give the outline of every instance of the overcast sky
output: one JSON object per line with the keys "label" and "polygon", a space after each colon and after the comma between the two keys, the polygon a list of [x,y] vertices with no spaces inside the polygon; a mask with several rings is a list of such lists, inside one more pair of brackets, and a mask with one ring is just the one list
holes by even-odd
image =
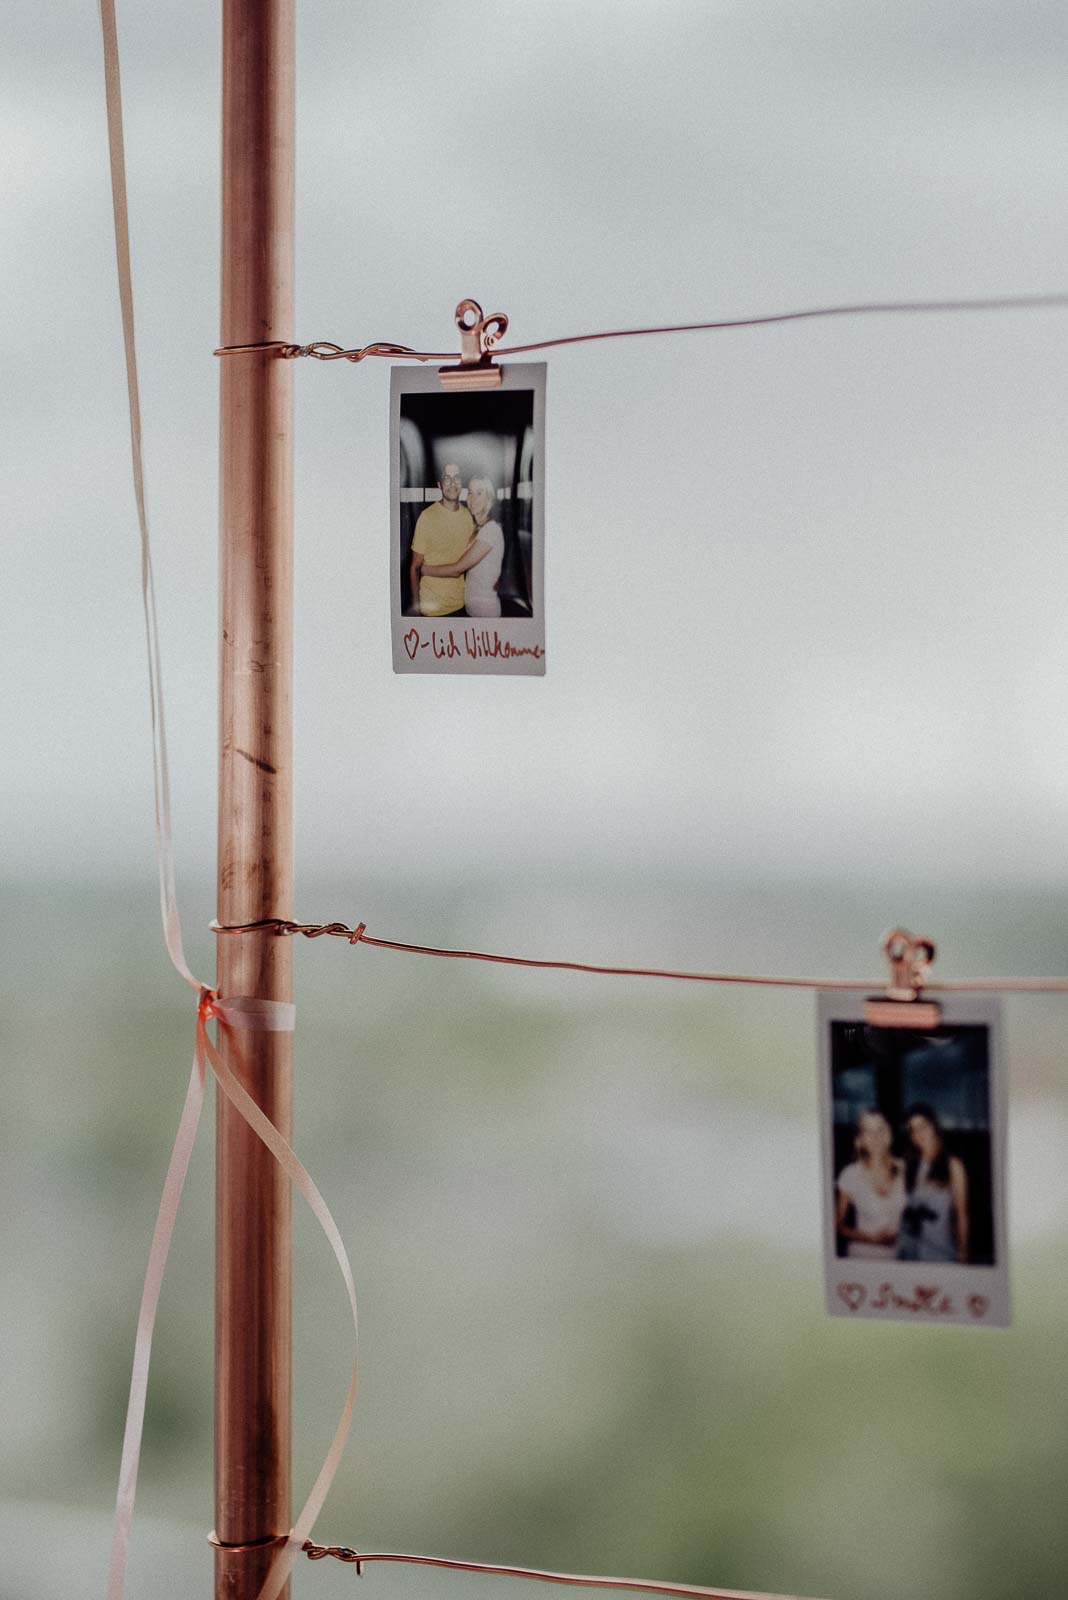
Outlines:
{"label": "overcast sky", "polygon": [[[549,355],[547,486],[548,674],[544,680],[394,678],[389,652],[387,364],[302,364],[297,373],[297,816],[301,868],[351,881],[370,869],[495,872],[547,858],[623,862],[634,852],[709,874],[940,875],[1064,883],[1066,828],[1068,311],[823,323],[564,350]],[[451,346],[452,307],[467,294],[509,314],[516,341],[615,326],[736,316],[838,301],[1025,293],[1066,289],[1068,14],[1060,0],[837,3],[528,0],[525,4],[300,0],[297,338]],[[3,427],[5,524],[2,871],[19,876],[142,876],[152,868],[150,746],[96,5],[9,1],[0,60],[4,213]],[[210,873],[214,848],[219,132],[216,4],[119,5],[150,514],[155,533],[180,873]]]}

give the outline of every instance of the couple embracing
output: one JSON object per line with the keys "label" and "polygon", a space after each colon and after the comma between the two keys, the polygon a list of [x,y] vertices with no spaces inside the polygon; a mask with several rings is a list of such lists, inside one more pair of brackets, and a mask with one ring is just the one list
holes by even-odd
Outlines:
{"label": "couple embracing", "polygon": [[469,479],[466,508],[460,501],[462,482],[457,464],[447,463],[439,480],[441,499],[424,508],[417,519],[411,547],[410,577],[413,613],[428,616],[500,617],[502,611],[497,590],[504,554],[503,530],[493,516],[497,495],[492,481],[479,475]]}

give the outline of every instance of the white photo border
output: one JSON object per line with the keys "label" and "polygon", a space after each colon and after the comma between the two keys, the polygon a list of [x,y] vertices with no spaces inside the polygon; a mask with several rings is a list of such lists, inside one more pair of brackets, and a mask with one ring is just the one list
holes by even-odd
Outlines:
{"label": "white photo border", "polygon": [[545,582],[545,412],[547,364],[543,363],[506,363],[501,365],[501,388],[483,392],[533,391],[532,534],[531,582],[533,615],[529,617],[473,618],[404,616],[401,605],[400,422],[401,396],[417,393],[439,393],[445,398],[462,398],[467,391],[443,390],[437,368],[395,366],[391,371],[390,418],[390,591],[393,671],[402,674],[543,676],[546,668]]}
{"label": "white photo border", "polygon": [[821,1206],[826,1314],[853,1320],[905,1321],[915,1324],[1005,1328],[1011,1321],[1006,1214],[1007,1096],[1006,1085],[1007,1067],[999,1002],[994,997],[941,995],[943,1025],[978,1024],[987,1028],[992,1217],[994,1263],[990,1265],[868,1260],[838,1256],[834,1197],[836,1176],[834,1169],[832,1022],[864,1022],[864,997],[853,991],[820,991],[817,1004],[821,1162]]}

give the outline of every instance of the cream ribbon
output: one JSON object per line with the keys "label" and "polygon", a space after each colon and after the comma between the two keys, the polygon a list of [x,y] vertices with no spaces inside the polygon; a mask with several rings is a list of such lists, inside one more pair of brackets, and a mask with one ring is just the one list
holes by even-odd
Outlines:
{"label": "cream ribbon", "polygon": [[197,1037],[199,1047],[208,1060],[220,1088],[273,1155],[310,1206],[329,1242],[345,1284],[351,1312],[355,1341],[353,1368],[344,1404],[332,1442],[311,1491],[290,1532],[286,1545],[280,1548],[259,1595],[259,1600],[275,1600],[282,1590],[323,1505],[341,1461],[353,1412],[358,1376],[359,1325],[357,1300],[351,1265],[339,1229],[318,1188],[284,1137],[259,1107],[221,1057],[207,1033],[207,1017],[214,1014],[225,1028],[265,1026],[258,1008],[273,1003],[244,1000],[222,1002],[210,997],[198,1007]]}
{"label": "cream ribbon", "polygon": [[108,1600],[122,1600],[124,1588],[140,1458],[152,1339],[157,1309],[177,1211],[199,1122],[204,1098],[205,1074],[203,1054],[197,1047],[183,1110],[168,1166],[151,1245],[138,1318],[113,1526],[111,1552],[106,1593]]}
{"label": "cream ribbon", "polygon": [[[220,997],[196,979],[186,961],[176,894],[168,762],[157,611],[146,502],[136,349],[118,45],[114,0],[99,0],[104,60],[108,136],[118,278],[128,391],[133,480],[141,547],[141,583],[150,687],[157,857],[163,934],[172,965],[199,997],[194,1058],[182,1114],[169,1161],[148,1260],[139,1313],[121,1459],[106,1600],[123,1600],[142,1439],[152,1339],[161,1289],[177,1213],[202,1110],[208,1065],[219,1087],[272,1154],[310,1206],[329,1241],[346,1285],[356,1339],[356,1353],[344,1407],[326,1458],[284,1547],[279,1547],[258,1600],[276,1600],[327,1496],[341,1459],[353,1411],[358,1371],[358,1312],[352,1270],[341,1236],[324,1198],[291,1147],[226,1064],[207,1032],[210,1018],[229,1031],[293,1031],[295,1012],[292,1004],[250,997]],[[241,1059],[236,1039],[230,1038],[230,1053]]]}

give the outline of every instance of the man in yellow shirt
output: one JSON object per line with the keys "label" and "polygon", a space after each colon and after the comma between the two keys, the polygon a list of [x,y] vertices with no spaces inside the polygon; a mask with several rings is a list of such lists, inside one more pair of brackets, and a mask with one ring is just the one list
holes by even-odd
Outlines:
{"label": "man in yellow shirt", "polygon": [[462,611],[464,606],[464,578],[422,576],[421,566],[448,566],[458,561],[467,548],[476,528],[469,510],[460,503],[461,477],[456,463],[447,463],[439,483],[442,499],[424,508],[417,520],[412,541],[410,575],[413,610],[425,616],[447,616]]}

